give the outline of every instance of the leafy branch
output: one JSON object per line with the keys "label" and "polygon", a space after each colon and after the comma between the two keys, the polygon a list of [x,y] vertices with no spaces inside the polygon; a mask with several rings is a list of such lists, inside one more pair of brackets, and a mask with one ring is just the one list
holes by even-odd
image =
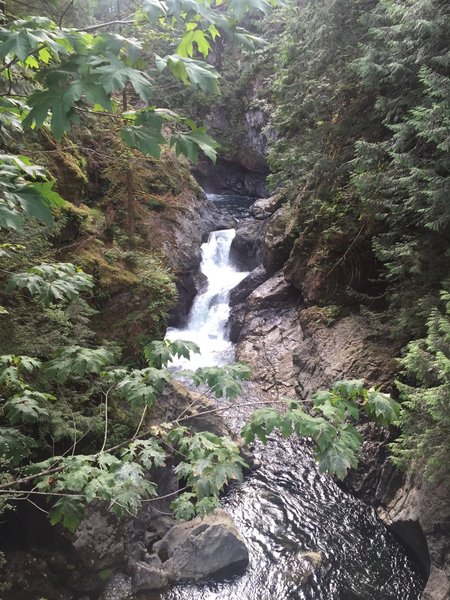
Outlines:
{"label": "leafy branch", "polygon": [[294,434],[313,439],[316,456],[321,471],[331,473],[341,479],[345,478],[349,469],[357,467],[359,454],[363,440],[355,425],[359,421],[361,410],[377,424],[384,426],[397,421],[400,413],[400,405],[388,395],[373,388],[366,389],[362,380],[338,381],[330,390],[318,391],[312,398],[313,414],[309,414],[299,406],[298,402],[290,401],[285,412],[280,412],[273,408],[266,408],[256,411],[242,432],[242,436],[248,444],[258,438],[265,444],[269,435],[277,428],[285,438]]}

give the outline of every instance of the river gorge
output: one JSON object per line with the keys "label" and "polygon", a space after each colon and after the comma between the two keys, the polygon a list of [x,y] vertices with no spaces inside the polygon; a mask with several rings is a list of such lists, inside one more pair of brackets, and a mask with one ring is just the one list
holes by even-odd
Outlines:
{"label": "river gorge", "polygon": [[[417,600],[424,585],[424,579],[418,566],[396,539],[377,518],[374,509],[340,489],[330,477],[319,473],[307,442],[287,441],[273,436],[266,449],[259,443],[255,449],[259,467],[241,484],[233,486],[222,502],[232,517],[250,550],[250,566],[243,575],[197,584],[180,585],[160,597],[164,600],[373,600]],[[185,329],[169,329],[169,338],[192,340],[200,346],[201,354],[194,358],[194,367],[220,365],[233,360],[233,349],[228,337],[229,291],[249,274],[237,269],[230,256],[231,245],[236,233],[234,229],[212,232],[207,242],[203,244],[201,270],[208,280],[194,302]],[[250,214],[245,215],[249,199],[223,196],[209,196],[228,216],[244,218],[248,225]],[[258,392],[256,383],[252,390],[237,401],[229,419],[236,432],[252,409],[239,409],[239,402],[248,403],[248,397],[264,398],[264,392]]]}

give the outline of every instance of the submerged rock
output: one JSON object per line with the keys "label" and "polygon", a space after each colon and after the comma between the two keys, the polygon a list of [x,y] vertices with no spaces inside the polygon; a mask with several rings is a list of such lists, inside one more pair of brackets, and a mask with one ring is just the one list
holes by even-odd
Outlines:
{"label": "submerged rock", "polygon": [[158,589],[164,589],[169,584],[169,577],[163,567],[162,561],[156,556],[152,556],[148,561],[136,563],[133,568],[133,572],[132,587],[134,592],[157,590]]}
{"label": "submerged rock", "polygon": [[131,582],[131,578],[121,573],[117,573],[108,583],[99,600],[133,600],[133,595]]}
{"label": "submerged rock", "polygon": [[318,570],[322,563],[322,556],[320,553],[312,551],[307,551],[305,552],[300,552],[292,557],[292,560],[288,563],[289,569],[285,576],[293,585],[305,584],[314,574]]}

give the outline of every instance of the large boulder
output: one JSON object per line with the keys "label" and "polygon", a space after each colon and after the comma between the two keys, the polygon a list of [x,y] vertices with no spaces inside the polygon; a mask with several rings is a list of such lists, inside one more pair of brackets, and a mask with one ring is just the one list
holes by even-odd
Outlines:
{"label": "large boulder", "polygon": [[169,578],[161,560],[158,556],[154,555],[148,558],[145,562],[138,562],[133,565],[133,569],[132,588],[134,592],[148,591],[160,589],[163,589],[168,586]]}
{"label": "large boulder", "polygon": [[272,307],[283,308],[287,306],[294,306],[298,297],[298,291],[289,284],[284,278],[283,272],[279,272],[266,281],[252,292],[247,299],[246,303],[248,310],[254,311]]}
{"label": "large boulder", "polygon": [[237,230],[230,249],[230,256],[231,260],[239,269],[246,270],[252,270],[262,263],[262,239],[264,234],[265,224],[257,221],[251,221],[242,224]]}
{"label": "large boulder", "polygon": [[268,277],[264,267],[260,266],[255,269],[230,292],[230,298],[229,303],[231,308],[228,325],[229,331],[229,338],[233,343],[237,343],[239,339],[240,333],[244,324],[246,311],[245,302],[249,295],[266,281]]}
{"label": "large boulder", "polygon": [[263,266],[260,266],[255,269],[232,290],[231,289],[229,303],[231,307],[233,307],[244,302],[250,294],[268,279],[268,275]]}
{"label": "large boulder", "polygon": [[198,517],[192,521],[180,523],[171,528],[161,541],[154,545],[153,549],[158,555],[162,562],[162,570],[171,582],[191,580],[198,580],[215,574],[227,568],[247,566],[249,559],[248,551],[230,516],[224,511],[219,510],[203,518]]}
{"label": "large boulder", "polygon": [[259,199],[254,203],[252,205],[249,210],[250,213],[255,219],[262,220],[269,218],[274,212],[280,208],[281,204],[281,200],[279,196],[271,196],[273,197]]}
{"label": "large boulder", "polygon": [[132,525],[130,521],[126,520],[120,523],[116,517],[104,508],[103,507],[88,511],[87,516],[83,519],[74,536],[73,546],[84,566],[89,569],[97,571],[109,568],[114,564],[118,564],[122,561],[126,551],[126,540],[130,538],[132,534]]}
{"label": "large boulder", "polygon": [[293,357],[302,337],[298,321],[297,306],[299,298],[298,291],[285,281],[282,270],[268,279],[254,290],[247,298],[243,310],[239,310],[236,314],[232,313],[232,327],[239,328],[237,358],[249,362],[252,368],[253,376],[260,384],[263,390],[280,386],[286,392],[293,390],[296,382],[293,364]]}

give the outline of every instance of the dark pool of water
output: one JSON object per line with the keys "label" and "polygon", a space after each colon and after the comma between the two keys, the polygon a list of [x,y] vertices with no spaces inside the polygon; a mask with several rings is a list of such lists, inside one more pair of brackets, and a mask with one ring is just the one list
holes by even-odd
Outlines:
{"label": "dark pool of water", "polygon": [[208,199],[223,213],[231,215],[239,220],[247,219],[249,216],[248,208],[257,200],[253,197],[233,195],[207,194]]}
{"label": "dark pool of water", "polygon": [[[250,566],[244,574],[221,582],[207,581],[199,584],[178,586],[162,595],[164,600],[418,600],[424,585],[424,579],[417,566],[390,532],[379,522],[373,509],[342,491],[330,478],[319,473],[307,446],[300,442],[273,440],[265,451],[261,450],[262,466],[241,484],[234,487],[223,502],[225,508],[232,516],[248,546],[250,554]],[[320,553],[323,563],[307,582],[302,581],[307,564],[301,555],[306,552]]]}

